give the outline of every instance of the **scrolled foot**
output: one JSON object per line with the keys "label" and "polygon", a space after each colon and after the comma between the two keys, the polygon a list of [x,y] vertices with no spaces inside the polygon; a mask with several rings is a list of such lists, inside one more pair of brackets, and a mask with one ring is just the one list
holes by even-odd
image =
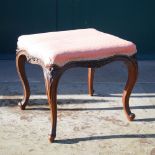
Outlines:
{"label": "scrolled foot", "polygon": [[24,102],[19,102],[18,105],[19,106],[21,110],[25,110],[26,105],[24,104],[22,103]]}
{"label": "scrolled foot", "polygon": [[53,143],[55,139],[56,136],[49,135],[49,137],[48,138],[50,143]]}
{"label": "scrolled foot", "polygon": [[133,121],[135,117],[135,115],[136,114],[132,113],[127,116],[127,117],[129,121]]}

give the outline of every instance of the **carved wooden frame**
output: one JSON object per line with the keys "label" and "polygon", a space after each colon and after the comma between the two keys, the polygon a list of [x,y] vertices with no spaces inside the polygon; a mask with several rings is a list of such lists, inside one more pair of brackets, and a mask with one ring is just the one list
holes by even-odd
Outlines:
{"label": "carved wooden frame", "polygon": [[131,111],[129,105],[129,98],[136,81],[138,73],[138,66],[135,54],[131,56],[127,56],[123,55],[114,56],[98,60],[78,61],[74,62],[70,62],[66,64],[62,67],[56,66],[58,65],[45,66],[43,62],[39,59],[31,56],[25,51],[21,50],[17,50],[16,57],[16,65],[19,76],[23,86],[24,94],[23,100],[18,104],[23,111],[25,109],[29,99],[30,95],[30,90],[28,81],[25,72],[25,63],[26,61],[30,63],[39,65],[43,68],[45,83],[46,89],[46,93],[48,98],[48,102],[50,107],[51,113],[51,132],[49,138],[50,142],[53,142],[56,136],[57,116],[57,89],[59,80],[64,71],[70,68],[75,67],[87,67],[88,69],[88,94],[92,96],[94,91],[93,88],[93,83],[95,68],[97,68],[107,64],[114,61],[122,61],[126,64],[128,71],[128,79],[125,86],[123,93],[122,100],[123,104],[123,108],[128,120],[131,121],[135,118],[135,114],[131,113]]}

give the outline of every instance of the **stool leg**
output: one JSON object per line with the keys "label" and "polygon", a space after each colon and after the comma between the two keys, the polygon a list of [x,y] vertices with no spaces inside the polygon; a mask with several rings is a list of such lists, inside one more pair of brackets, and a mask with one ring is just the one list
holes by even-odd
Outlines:
{"label": "stool leg", "polygon": [[52,74],[53,73],[50,73],[45,70],[44,71],[44,76],[45,80],[46,92],[48,99],[48,103],[50,107],[51,115],[51,125],[52,127],[51,132],[49,136],[49,141],[52,143],[54,140],[56,136],[56,132],[57,120],[57,89],[60,76],[53,77]]}
{"label": "stool leg", "polygon": [[125,88],[124,88],[122,100],[123,102],[123,107],[126,115],[129,121],[131,121],[135,118],[135,114],[131,113],[131,111],[129,105],[129,98],[133,88],[137,79],[138,71],[138,65],[136,59],[133,59],[133,58],[128,62],[126,62],[126,63],[128,70],[128,80],[127,80]]}
{"label": "stool leg", "polygon": [[93,86],[94,77],[95,69],[93,68],[88,68],[88,94],[91,96],[93,96],[94,91]]}
{"label": "stool leg", "polygon": [[22,101],[17,104],[20,106],[21,110],[25,110],[25,108],[28,102],[30,95],[30,90],[29,85],[25,72],[25,68],[26,56],[21,54],[17,54],[16,59],[16,66],[18,74],[22,83],[23,88],[24,92],[24,96]]}

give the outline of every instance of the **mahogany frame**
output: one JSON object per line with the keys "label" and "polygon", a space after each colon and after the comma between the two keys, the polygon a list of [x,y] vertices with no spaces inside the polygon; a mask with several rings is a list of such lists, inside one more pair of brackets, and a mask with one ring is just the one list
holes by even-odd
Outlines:
{"label": "mahogany frame", "polygon": [[75,67],[87,67],[88,69],[88,94],[92,96],[94,92],[93,88],[93,84],[95,69],[112,62],[115,61],[122,61],[126,64],[128,71],[128,79],[125,86],[123,93],[122,100],[123,104],[123,108],[128,120],[131,121],[135,118],[135,114],[132,113],[129,106],[129,98],[133,88],[136,82],[138,73],[138,66],[135,54],[131,56],[121,55],[114,56],[98,60],[79,61],[71,62],[70,62],[66,64],[62,67],[56,66],[58,65],[45,66],[41,59],[39,59],[35,57],[30,56],[26,51],[22,50],[17,50],[16,57],[16,65],[18,74],[22,83],[23,88],[24,92],[24,96],[22,101],[17,104],[20,106],[21,110],[25,110],[27,104],[30,96],[30,89],[28,81],[25,72],[25,63],[26,61],[32,64],[36,64],[41,66],[43,70],[45,82],[46,89],[46,93],[48,98],[48,102],[50,107],[51,119],[51,132],[49,138],[50,142],[53,142],[56,136],[57,116],[57,93],[58,83],[60,78],[64,71],[70,68]]}

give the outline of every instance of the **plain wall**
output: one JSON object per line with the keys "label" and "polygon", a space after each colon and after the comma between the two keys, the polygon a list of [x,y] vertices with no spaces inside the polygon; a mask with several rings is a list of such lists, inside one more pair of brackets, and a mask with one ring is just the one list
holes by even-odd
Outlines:
{"label": "plain wall", "polygon": [[45,0],[47,1],[39,0],[28,0],[24,1],[18,0],[6,0],[0,3],[0,54],[12,53],[15,54],[17,38],[19,35],[26,34],[45,32],[51,31],[72,29],[81,28],[94,27],[102,31],[113,34],[136,43],[138,51],[138,57],[142,59],[155,59],[155,45],[153,37],[155,34],[155,1],[153,0],[92,0]]}

